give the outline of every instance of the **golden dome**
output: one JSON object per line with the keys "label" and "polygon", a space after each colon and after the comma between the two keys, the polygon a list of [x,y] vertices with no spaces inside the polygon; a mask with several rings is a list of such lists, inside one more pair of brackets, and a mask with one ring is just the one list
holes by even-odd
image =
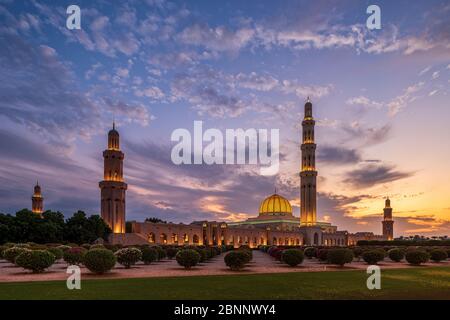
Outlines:
{"label": "golden dome", "polygon": [[259,215],[292,215],[292,208],[288,200],[281,196],[277,194],[273,194],[265,199],[261,204],[259,210]]}

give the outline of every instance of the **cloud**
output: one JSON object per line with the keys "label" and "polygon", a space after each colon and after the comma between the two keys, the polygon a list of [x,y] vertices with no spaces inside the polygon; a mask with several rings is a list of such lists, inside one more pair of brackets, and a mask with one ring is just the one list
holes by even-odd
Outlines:
{"label": "cloud", "polygon": [[389,109],[389,115],[392,116],[396,115],[400,110],[404,108],[409,104],[416,100],[418,98],[417,94],[423,87],[425,83],[423,82],[419,82],[408,87],[404,90],[402,94],[396,97],[386,104]]}
{"label": "cloud", "polygon": [[212,27],[205,24],[195,24],[186,28],[176,36],[180,42],[191,45],[201,46],[214,51],[221,51],[236,52],[248,45],[254,36],[255,32],[252,28],[240,28],[236,30],[232,30],[224,26]]}
{"label": "cloud", "polygon": [[419,72],[419,76],[421,76],[428,72],[429,70],[430,72],[431,66],[429,66],[425,68]]}
{"label": "cloud", "polygon": [[378,164],[371,163],[362,165],[357,169],[347,172],[344,176],[343,182],[355,188],[369,188],[379,184],[388,183],[413,176],[414,174],[413,172],[409,172],[398,170],[395,166],[383,164]]}
{"label": "cloud", "polygon": [[251,104],[249,100],[245,101],[241,98],[232,89],[231,78],[213,69],[207,68],[200,68],[187,73],[181,73],[176,75],[171,86],[171,92],[174,99],[178,100],[182,99],[188,101],[197,112],[201,115],[207,114],[212,117],[224,118],[231,117],[236,117],[242,114],[247,110],[250,110]]}
{"label": "cloud", "polygon": [[255,72],[251,72],[250,74],[245,74],[241,72],[234,77],[239,86],[250,89],[260,91],[270,91],[276,88],[279,84],[279,80],[271,76],[266,74],[260,75]]}
{"label": "cloud", "polygon": [[341,147],[327,146],[322,146],[318,148],[317,159],[321,162],[329,164],[339,165],[352,164],[357,163],[361,161],[361,157],[357,151],[353,149],[349,149]]}
{"label": "cloud", "polygon": [[149,123],[149,121],[155,119],[155,116],[150,115],[146,107],[140,104],[132,105],[120,100],[113,100],[109,98],[104,98],[104,102],[107,107],[110,111],[109,113],[114,115],[122,121],[131,123],[132,122],[138,123],[146,127]]}
{"label": "cloud", "polygon": [[9,44],[0,48],[0,97],[0,114],[14,122],[23,125],[63,148],[78,135],[86,137],[98,132],[98,124],[100,117],[100,108],[88,97],[77,90],[71,70],[60,60],[55,50],[48,46],[42,46],[34,47],[16,35],[6,34],[0,34],[0,42]]}
{"label": "cloud", "polygon": [[358,105],[358,106],[378,108],[382,107],[383,105],[382,103],[371,100],[368,98],[363,96],[359,96],[357,97],[349,98],[346,102],[346,104],[351,105]]}
{"label": "cloud", "polygon": [[390,136],[392,128],[391,124],[386,124],[380,127],[369,127],[358,121],[353,121],[350,125],[346,125],[342,124],[341,128],[348,134],[353,142],[360,142],[360,146],[370,146],[382,143],[386,141]]}
{"label": "cloud", "polygon": [[139,97],[145,96],[146,97],[151,98],[155,100],[159,100],[165,97],[165,95],[160,88],[159,88],[155,86],[151,86],[142,90],[140,89],[135,90],[135,95]]}
{"label": "cloud", "polygon": [[320,98],[327,95],[332,91],[333,87],[332,85],[322,86],[313,86],[309,85],[309,86],[299,84],[298,80],[282,80],[282,86],[281,91],[285,93],[295,93],[298,97],[303,99],[308,96],[312,98]]}

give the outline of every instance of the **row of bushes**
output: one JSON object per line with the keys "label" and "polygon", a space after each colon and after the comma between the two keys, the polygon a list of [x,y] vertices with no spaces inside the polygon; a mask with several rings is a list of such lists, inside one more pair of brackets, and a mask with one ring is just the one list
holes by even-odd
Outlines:
{"label": "row of bushes", "polygon": [[199,247],[187,246],[182,249],[174,247],[165,247],[144,245],[137,247],[131,247],[119,249],[115,251],[108,249],[104,246],[99,244],[90,246],[89,250],[84,247],[71,247],[66,245],[62,245],[55,247],[35,247],[28,244],[16,244],[15,246],[9,247],[4,246],[0,252],[0,256],[10,262],[35,272],[41,272],[53,265],[56,260],[62,259],[70,265],[78,265],[83,264],[91,271],[95,273],[104,273],[112,269],[117,262],[127,268],[128,268],[140,261],[147,264],[166,258],[172,259],[176,258],[177,262],[186,268],[190,268],[200,262],[203,262],[219,254],[228,248],[224,246],[218,247]]}
{"label": "row of bushes", "polygon": [[330,263],[328,264],[343,265],[352,262],[354,258],[362,259],[369,264],[376,264],[381,261],[387,256],[393,261],[399,262],[405,259],[409,264],[418,265],[427,262],[431,259],[436,262],[442,261],[448,259],[448,252],[442,249],[434,249],[429,252],[425,250],[417,249],[406,250],[399,248],[395,248],[391,249],[387,252],[381,249],[363,250],[353,250],[346,248],[326,248],[319,249],[312,247],[308,247],[303,250],[298,248],[288,249],[284,249],[280,247],[273,246],[271,247],[262,247],[261,250],[267,253],[274,258],[291,266],[295,266],[301,264],[305,257],[312,259],[316,258],[320,261]]}
{"label": "row of bushes", "polygon": [[450,239],[445,240],[361,240],[357,242],[357,246],[450,246]]}

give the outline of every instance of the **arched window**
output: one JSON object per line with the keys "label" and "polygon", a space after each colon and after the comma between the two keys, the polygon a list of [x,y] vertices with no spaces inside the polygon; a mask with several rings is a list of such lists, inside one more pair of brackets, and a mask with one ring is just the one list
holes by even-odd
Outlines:
{"label": "arched window", "polygon": [[194,234],[193,238],[193,242],[194,244],[198,244],[199,243],[199,239],[198,235]]}
{"label": "arched window", "polygon": [[171,238],[172,242],[172,243],[177,244],[178,242],[178,235],[174,233],[173,233]]}
{"label": "arched window", "polygon": [[148,233],[148,242],[151,243],[155,243],[155,235],[154,233],[150,233],[149,235]]}
{"label": "arched window", "polygon": [[271,244],[276,245],[277,245],[277,238],[275,237],[274,236],[272,241],[273,243]]}
{"label": "arched window", "polygon": [[161,233],[163,234],[160,234],[160,243],[165,244],[167,244],[167,235],[165,233]]}

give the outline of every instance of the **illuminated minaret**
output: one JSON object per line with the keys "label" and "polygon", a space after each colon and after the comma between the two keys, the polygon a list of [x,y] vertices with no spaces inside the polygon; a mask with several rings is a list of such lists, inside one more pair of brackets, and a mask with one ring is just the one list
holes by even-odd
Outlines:
{"label": "illuminated minaret", "polygon": [[312,115],[312,104],[308,98],[304,107],[305,111],[304,118],[302,122],[302,143],[301,147],[302,159],[300,176],[301,192],[300,190],[301,210],[301,214],[300,218],[301,226],[311,226],[316,224],[316,207],[317,203],[316,194],[316,182],[317,172],[315,169],[315,155],[316,145],[314,142],[314,130],[315,122]]}
{"label": "illuminated minaret", "polygon": [[393,240],[393,225],[394,223],[392,215],[392,210],[389,197],[388,197],[385,202],[385,208],[383,209],[384,213],[384,218],[382,222],[382,229],[383,237],[387,240]]}
{"label": "illuminated minaret", "polygon": [[110,227],[114,233],[125,233],[125,192],[127,188],[127,184],[123,180],[123,163],[124,155],[119,146],[119,134],[115,129],[115,123],[113,123],[113,129],[108,132],[108,148],[103,152],[104,164],[104,180],[99,183],[99,186],[101,190],[101,216],[103,219]]}
{"label": "illuminated minaret", "polygon": [[34,192],[32,198],[32,212],[36,214],[41,215],[43,212],[43,202],[44,198],[42,196],[41,192],[41,188],[38,182],[37,182],[34,188]]}

